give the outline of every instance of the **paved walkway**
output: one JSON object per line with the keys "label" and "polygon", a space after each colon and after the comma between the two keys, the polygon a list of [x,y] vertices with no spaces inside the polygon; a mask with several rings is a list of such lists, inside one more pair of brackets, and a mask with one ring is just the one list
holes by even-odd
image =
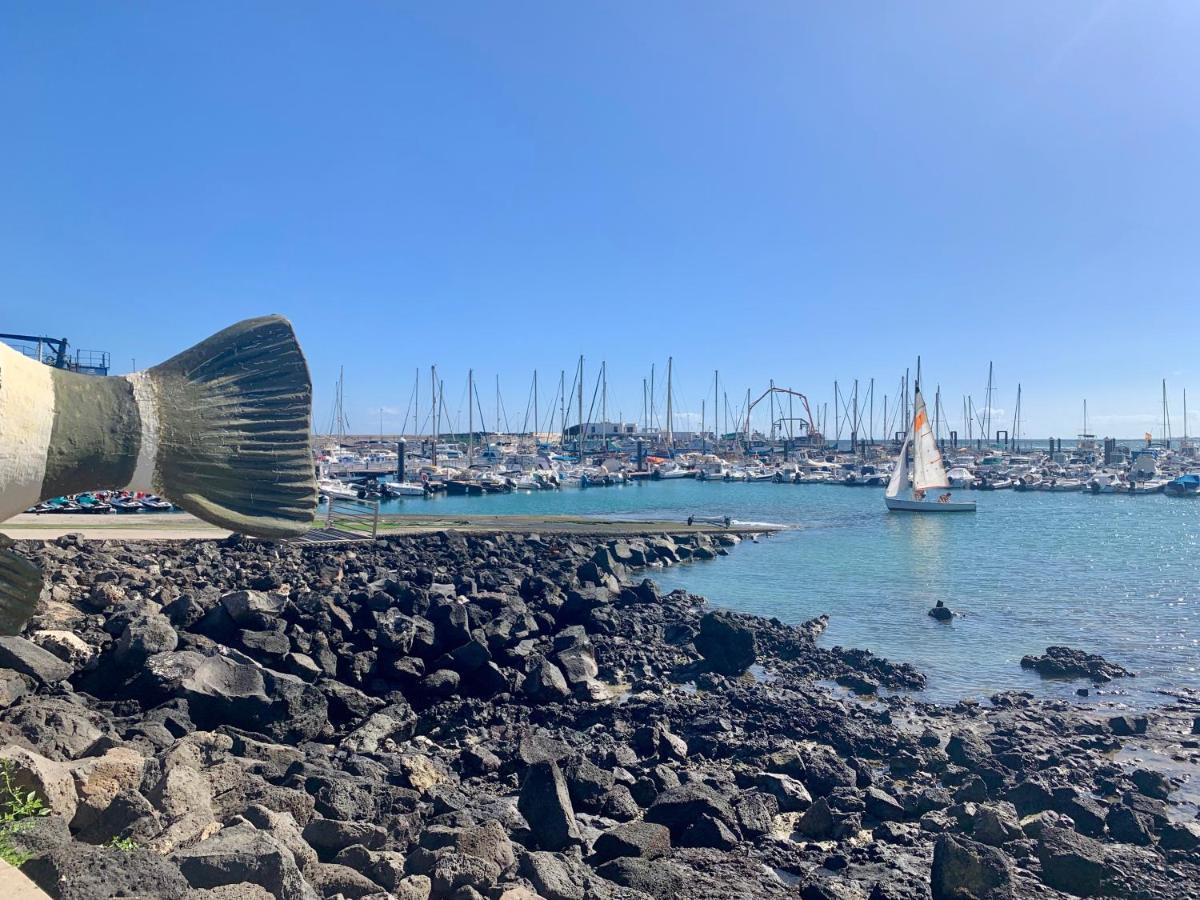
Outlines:
{"label": "paved walkway", "polygon": [[4,900],[50,900],[49,896],[36,886],[18,870],[0,860],[0,897]]}

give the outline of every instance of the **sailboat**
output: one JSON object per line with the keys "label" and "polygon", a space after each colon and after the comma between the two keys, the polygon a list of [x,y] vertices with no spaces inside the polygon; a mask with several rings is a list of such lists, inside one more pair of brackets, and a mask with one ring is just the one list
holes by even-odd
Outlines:
{"label": "sailboat", "polygon": [[975,512],[976,501],[954,501],[948,491],[936,497],[929,497],[928,492],[949,489],[950,483],[930,422],[920,388],[916,384],[914,394],[914,415],[885,493],[886,508],[895,511],[932,512]]}

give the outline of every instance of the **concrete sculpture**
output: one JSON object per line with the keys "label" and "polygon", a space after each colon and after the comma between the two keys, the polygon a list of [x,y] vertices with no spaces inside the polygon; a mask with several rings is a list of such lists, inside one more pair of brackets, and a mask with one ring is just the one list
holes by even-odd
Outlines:
{"label": "concrete sculpture", "polygon": [[[239,322],[154,368],[126,376],[99,378],[51,368],[0,344],[0,522],[48,498],[99,488],[119,488],[156,492],[207,522],[253,536],[283,537],[301,534],[311,526],[318,498],[310,446],[311,382],[307,365],[289,321],[277,315]],[[16,634],[32,614],[42,586],[41,572],[31,563],[11,550],[11,542],[0,536],[0,634]]]}

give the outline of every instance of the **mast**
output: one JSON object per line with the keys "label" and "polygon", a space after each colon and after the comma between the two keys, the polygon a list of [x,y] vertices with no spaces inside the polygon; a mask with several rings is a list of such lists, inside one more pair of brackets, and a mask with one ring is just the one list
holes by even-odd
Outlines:
{"label": "mast", "polygon": [[985,404],[983,426],[984,433],[982,436],[985,442],[989,442],[992,438],[991,423],[991,414],[993,402],[993,363],[989,360],[989,372],[987,386],[985,396]]}
{"label": "mast", "polygon": [[746,452],[750,453],[750,389],[746,387]]}
{"label": "mast", "polygon": [[673,449],[673,417],[672,396],[673,388],[672,384],[673,370],[673,357],[669,357],[668,362],[667,385],[667,444],[668,450]]}
{"label": "mast", "polygon": [[579,360],[578,395],[578,454],[580,466],[583,462],[584,435],[583,428],[583,409],[582,411],[583,396],[584,356],[581,354]]}
{"label": "mast", "polygon": [[718,421],[720,410],[718,394],[719,371],[714,369],[714,414],[713,418],[714,438],[714,450],[719,449],[720,431]]}
{"label": "mast", "polygon": [[650,429],[655,429],[656,433],[655,445],[657,446],[659,436],[654,426],[655,398],[655,364],[652,362],[650,377],[650,404],[649,408],[650,424]]}
{"label": "mast", "polygon": [[1187,403],[1186,394],[1186,387],[1183,391],[1183,446],[1186,448],[1188,444]]}
{"label": "mast", "polygon": [[607,389],[606,366],[606,361],[602,361],[601,376],[602,380],[601,409],[602,428],[604,433],[604,449],[606,453],[609,448],[609,441],[607,423]]}
{"label": "mast", "polygon": [[858,404],[859,398],[858,394],[859,388],[859,383],[856,377],[854,383],[853,406],[853,422],[851,430],[851,447],[852,453],[858,453],[858,441],[859,411]]}
{"label": "mast", "polygon": [[1164,444],[1169,450],[1171,438],[1169,419],[1169,411],[1168,407],[1166,382],[1163,378],[1162,385],[1162,406],[1163,424]]}
{"label": "mast", "polygon": [[475,397],[474,397],[473,374],[473,369],[469,369],[468,376],[468,393],[467,391],[468,419],[467,454],[467,467],[469,470],[472,464],[473,446],[473,417]]}
{"label": "mast", "polygon": [[534,438],[535,448],[537,443],[540,423],[539,419],[538,396],[538,374],[535,368],[533,375],[534,407]]}
{"label": "mast", "polygon": [[436,468],[437,464],[438,418],[438,408],[437,385],[436,364],[431,367],[431,396],[432,400],[431,415],[431,432],[432,436],[431,447],[431,460],[432,466]]}
{"label": "mast", "polygon": [[560,385],[559,389],[560,409],[560,449],[562,448],[563,440],[567,426],[565,416],[565,369],[560,370]]}

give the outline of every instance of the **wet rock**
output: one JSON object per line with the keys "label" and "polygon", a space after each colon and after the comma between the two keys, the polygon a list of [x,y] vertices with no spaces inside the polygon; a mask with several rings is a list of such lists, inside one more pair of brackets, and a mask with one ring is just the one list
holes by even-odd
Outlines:
{"label": "wet rock", "polygon": [[962,900],[968,896],[977,900],[1008,900],[1014,896],[1009,865],[1005,855],[996,849],[952,834],[942,834],[935,842],[930,880],[932,900]]}
{"label": "wet rock", "polygon": [[1021,667],[1034,670],[1044,677],[1057,678],[1088,678],[1097,683],[1105,683],[1119,677],[1126,677],[1134,675],[1119,665],[1109,662],[1097,654],[1090,654],[1064,646],[1048,646],[1043,656],[1028,655],[1022,658]]}
{"label": "wet rock", "polygon": [[558,765],[549,759],[530,764],[523,780],[518,801],[518,808],[529,824],[537,846],[544,850],[559,851],[581,841],[565,779]]}
{"label": "wet rock", "polygon": [[1163,849],[1193,853],[1200,849],[1200,824],[1193,822],[1169,822],[1162,825],[1160,832],[1160,845]]}
{"label": "wet rock", "polygon": [[22,637],[0,636],[0,669],[10,669],[33,678],[42,683],[53,684],[69,678],[74,673],[74,668],[50,652]]}
{"label": "wet rock", "polygon": [[1140,793],[1153,799],[1166,800],[1171,790],[1171,784],[1167,777],[1156,771],[1145,769],[1137,769],[1131,773],[1131,778]]}
{"label": "wet rock", "polygon": [[933,608],[929,610],[928,615],[933,618],[939,621],[949,621],[953,618],[954,614],[950,608],[946,607],[942,601],[938,600]]}
{"label": "wet rock", "polygon": [[1143,716],[1120,715],[1109,718],[1109,726],[1113,734],[1119,736],[1132,736],[1145,734],[1148,728],[1148,719]]}
{"label": "wet rock", "polygon": [[710,668],[717,673],[734,676],[740,675],[756,662],[757,654],[756,638],[751,630],[726,613],[709,612],[700,620],[700,631],[692,642]]}

